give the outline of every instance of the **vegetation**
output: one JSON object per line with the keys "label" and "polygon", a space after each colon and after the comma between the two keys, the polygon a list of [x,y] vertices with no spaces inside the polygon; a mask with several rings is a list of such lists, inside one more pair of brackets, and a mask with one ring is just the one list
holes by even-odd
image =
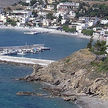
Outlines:
{"label": "vegetation", "polygon": [[108,15],[108,5],[104,4],[95,4],[92,6],[91,6],[87,3],[81,3],[77,12],[76,18],[77,17],[83,16],[90,17],[97,17],[95,16],[99,17],[104,18],[106,17],[107,19]]}
{"label": "vegetation", "polygon": [[98,66],[98,71],[106,73],[104,72],[108,72],[108,55],[107,58],[102,62],[101,63],[99,67]]}
{"label": "vegetation", "polygon": [[19,4],[21,4],[23,6],[28,6],[30,4],[25,2],[20,1]]}
{"label": "vegetation", "polygon": [[37,0],[32,0],[30,3],[31,7],[32,6],[36,3]]}
{"label": "vegetation", "polygon": [[87,43],[87,48],[92,49],[93,37],[92,35],[88,44]]}
{"label": "vegetation", "polygon": [[62,16],[60,15],[59,14],[58,22],[60,22],[62,20]]}
{"label": "vegetation", "polygon": [[102,55],[107,54],[106,51],[108,46],[106,45],[106,41],[101,40],[103,41],[97,40],[97,42],[93,45],[92,50],[94,53],[98,55]]}
{"label": "vegetation", "polygon": [[47,19],[49,19],[53,20],[55,17],[54,18],[53,13],[48,13],[46,16]]}
{"label": "vegetation", "polygon": [[92,36],[93,34],[93,30],[84,29],[83,31],[82,29],[82,33],[85,35]]}
{"label": "vegetation", "polygon": [[35,18],[36,17],[38,16],[37,12],[33,11],[32,14]]}
{"label": "vegetation", "polygon": [[72,32],[72,33],[76,32],[76,28],[70,28],[66,25],[64,25],[62,29],[66,32]]}
{"label": "vegetation", "polygon": [[13,20],[9,18],[7,20],[7,24],[11,24],[12,26],[16,26],[16,21]]}

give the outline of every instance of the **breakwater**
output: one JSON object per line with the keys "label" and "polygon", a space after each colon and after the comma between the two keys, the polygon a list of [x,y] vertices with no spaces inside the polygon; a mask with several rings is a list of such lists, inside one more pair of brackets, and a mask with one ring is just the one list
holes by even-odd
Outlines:
{"label": "breakwater", "polygon": [[42,66],[46,66],[51,63],[55,61],[51,60],[39,59],[27,58],[23,57],[19,57],[5,56],[0,56],[0,61],[3,62],[11,63],[24,64],[28,64],[26,65],[30,64],[28,65],[33,65],[37,64]]}

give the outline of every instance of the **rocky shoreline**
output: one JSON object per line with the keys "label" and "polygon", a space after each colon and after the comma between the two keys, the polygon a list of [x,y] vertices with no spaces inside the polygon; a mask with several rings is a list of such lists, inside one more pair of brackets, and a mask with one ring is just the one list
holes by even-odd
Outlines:
{"label": "rocky shoreline", "polygon": [[[95,105],[97,106],[96,108],[103,108],[101,107],[99,107],[97,103],[102,101],[97,99],[102,99],[108,100],[108,81],[107,74],[103,73],[100,73],[96,71],[96,67],[92,65],[92,62],[97,61],[97,56],[91,52],[87,49],[83,49],[81,50],[76,52],[70,56],[67,57],[61,60],[52,63],[46,67],[42,67],[39,65],[33,66],[34,70],[32,74],[25,77],[26,78],[21,78],[18,80],[32,81],[36,81],[45,82],[46,84],[46,86],[42,88],[52,93],[51,94],[50,98],[55,96],[60,97],[66,101],[76,101],[77,99],[78,104],[79,104],[85,108],[95,108],[95,106]],[[93,98],[93,102],[97,104],[94,104],[91,107],[89,103],[89,97],[91,101],[92,104],[92,98]],[[99,106],[105,106],[107,105],[103,104]],[[108,107],[103,107],[105,108],[107,108]],[[108,101],[105,102],[108,103]],[[96,98],[95,100],[94,98]]]}

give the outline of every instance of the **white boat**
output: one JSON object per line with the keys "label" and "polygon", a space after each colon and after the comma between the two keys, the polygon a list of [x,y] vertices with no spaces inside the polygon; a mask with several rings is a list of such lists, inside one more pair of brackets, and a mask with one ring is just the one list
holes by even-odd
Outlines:
{"label": "white boat", "polygon": [[32,31],[28,32],[24,32],[24,34],[27,34],[32,35],[39,34],[39,32],[35,32]]}
{"label": "white boat", "polygon": [[23,52],[20,52],[16,54],[20,55],[25,55],[25,53]]}

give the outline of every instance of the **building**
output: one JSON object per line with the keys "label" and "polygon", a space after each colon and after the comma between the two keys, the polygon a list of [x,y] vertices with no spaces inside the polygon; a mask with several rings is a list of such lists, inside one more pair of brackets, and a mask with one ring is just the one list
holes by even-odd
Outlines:
{"label": "building", "polygon": [[4,25],[6,22],[6,17],[4,15],[0,14],[0,25]]}
{"label": "building", "polygon": [[85,23],[79,23],[76,27],[76,31],[80,33],[81,33],[83,29],[87,29],[88,25]]}
{"label": "building", "polygon": [[47,0],[48,4],[51,4],[55,2],[55,0]]}
{"label": "building", "polygon": [[48,27],[50,23],[48,19],[43,19],[42,23],[43,27]]}
{"label": "building", "polygon": [[32,1],[30,0],[20,0],[26,3],[30,3]]}
{"label": "building", "polygon": [[108,24],[108,20],[107,19],[105,20],[101,20],[100,23],[106,25],[104,24]]}
{"label": "building", "polygon": [[57,6],[57,11],[63,13],[61,12],[66,13],[67,13],[73,10],[78,8],[79,7],[79,3],[73,2],[65,2],[63,3],[59,3]]}
{"label": "building", "polygon": [[54,5],[47,5],[47,10],[52,11],[50,10],[54,10]]}

